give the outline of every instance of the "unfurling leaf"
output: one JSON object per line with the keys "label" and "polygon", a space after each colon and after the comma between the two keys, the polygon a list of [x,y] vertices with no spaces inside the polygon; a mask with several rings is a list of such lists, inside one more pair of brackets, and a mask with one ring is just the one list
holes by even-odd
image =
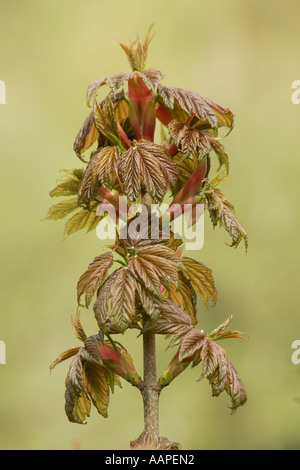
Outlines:
{"label": "unfurling leaf", "polygon": [[207,266],[202,263],[191,258],[183,257],[182,262],[186,269],[184,273],[190,281],[193,288],[201,297],[207,307],[209,304],[209,300],[215,305],[217,298],[217,293],[212,272]]}
{"label": "unfurling leaf", "polygon": [[108,269],[112,266],[113,262],[113,256],[111,252],[107,252],[96,257],[93,261],[88,267],[87,271],[83,273],[78,282],[77,287],[77,298],[79,302],[82,295],[85,294],[85,303],[86,307],[88,307],[96,290],[103,284],[107,275]]}
{"label": "unfurling leaf", "polygon": [[183,337],[179,351],[178,362],[190,360],[193,361],[193,365],[197,365],[201,361],[203,371],[202,375],[207,378],[211,386],[213,396],[218,396],[225,390],[231,398],[232,404],[231,408],[233,412],[247,401],[247,395],[242,382],[233,366],[227,358],[225,350],[216,343],[207,337],[204,333],[197,330],[191,330]]}
{"label": "unfurling leaf", "polygon": [[165,194],[167,188],[166,181],[174,188],[177,182],[177,177],[178,173],[176,165],[171,159],[166,150],[162,147],[156,144],[148,142],[138,143],[133,147],[129,148],[121,157],[119,165],[119,175],[123,184],[125,193],[131,201],[135,202],[140,194],[142,182],[145,186],[147,191],[155,201],[160,202]]}
{"label": "unfurling leaf", "polygon": [[72,325],[75,336],[81,341],[84,342],[87,338],[86,334],[81,323],[80,318],[80,308],[78,307],[75,315],[73,319],[72,317]]}
{"label": "unfurling leaf", "polygon": [[146,34],[142,43],[137,35],[136,41],[131,42],[128,46],[124,44],[120,43],[121,46],[125,52],[128,58],[129,63],[133,71],[143,71],[145,67],[149,45],[153,37],[154,36],[150,36],[153,25],[151,25]]}
{"label": "unfurling leaf", "polygon": [[238,246],[242,239],[244,239],[245,246],[247,250],[248,244],[248,238],[247,233],[241,223],[239,222],[234,213],[234,209],[231,203],[227,200],[222,191],[218,188],[213,188],[209,187],[209,188],[205,190],[205,195],[208,202],[208,208],[213,225],[216,226],[218,222],[222,225],[232,238],[232,242],[231,246],[236,248]]}
{"label": "unfurling leaf", "polygon": [[232,338],[241,339],[248,341],[247,339],[247,335],[244,333],[237,330],[229,330],[227,329],[232,319],[232,315],[230,315],[226,321],[225,321],[215,329],[208,335],[209,338],[213,340],[228,339]]}
{"label": "unfurling leaf", "polygon": [[115,118],[114,112],[114,108],[110,96],[108,96],[104,102],[102,106],[99,106],[96,100],[94,100],[94,105],[93,109],[94,113],[94,119],[97,129],[101,133],[115,144],[118,145],[120,142],[120,138],[118,130],[118,124]]}
{"label": "unfurling leaf", "polygon": [[210,152],[211,148],[211,143],[215,140],[213,135],[207,131],[202,131],[195,129],[188,125],[176,120],[172,120],[169,124],[170,135],[174,139],[175,143],[179,149],[184,155],[188,154],[192,154],[196,153],[199,161],[206,155]]}
{"label": "unfurling leaf", "polygon": [[49,193],[51,197],[70,196],[76,195],[78,193],[83,172],[83,169],[74,169],[72,170],[64,170],[65,175],[63,177],[59,178],[57,186]]}

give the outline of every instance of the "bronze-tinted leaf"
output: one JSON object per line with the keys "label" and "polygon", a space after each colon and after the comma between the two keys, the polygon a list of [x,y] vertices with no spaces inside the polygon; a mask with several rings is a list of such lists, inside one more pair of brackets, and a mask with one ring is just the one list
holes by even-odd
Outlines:
{"label": "bronze-tinted leaf", "polygon": [[110,96],[108,96],[101,107],[95,99],[93,108],[94,114],[94,120],[98,131],[104,135],[115,144],[118,144],[119,140],[118,124],[115,118],[113,104]]}
{"label": "bronze-tinted leaf", "polygon": [[247,400],[247,395],[242,382],[234,368],[226,356],[225,350],[216,343],[207,337],[204,333],[197,330],[190,330],[182,339],[179,351],[179,362],[188,359],[193,362],[194,366],[201,362],[203,371],[201,376],[207,378],[211,386],[213,396],[218,396],[225,390],[231,398],[232,402],[232,413],[238,407],[244,404]]}
{"label": "bronze-tinted leaf", "polygon": [[247,233],[242,225],[238,220],[235,215],[233,206],[226,198],[222,192],[219,188],[209,188],[205,191],[205,195],[208,202],[208,208],[213,225],[216,226],[218,222],[222,225],[232,238],[232,242],[231,246],[236,248],[243,239],[245,244],[246,250],[248,246],[248,237]]}
{"label": "bronze-tinted leaf", "polygon": [[86,334],[81,323],[80,318],[80,308],[78,307],[75,315],[73,319],[72,317],[72,325],[75,336],[81,341],[84,342],[87,338]]}
{"label": "bronze-tinted leaf", "polygon": [[143,332],[151,331],[153,333],[158,334],[182,336],[192,329],[191,319],[189,315],[181,308],[175,303],[169,300],[165,300],[160,306],[160,316],[154,324],[149,321],[149,323],[143,330]]}
{"label": "bronze-tinted leaf", "polygon": [[99,187],[99,182],[94,177],[93,172],[93,168],[94,162],[99,152],[98,151],[93,154],[86,168],[83,173],[78,192],[78,205],[85,209],[89,209],[91,201],[95,196]]}
{"label": "bronze-tinted leaf", "polygon": [[121,153],[120,148],[115,146],[108,146],[96,152],[93,159],[92,164],[92,174],[94,180],[98,181],[99,185],[102,184],[109,187],[109,188],[113,189],[117,179],[117,168],[119,161]]}
{"label": "bronze-tinted leaf", "polygon": [[202,263],[191,258],[183,257],[182,262],[186,269],[185,274],[189,279],[194,290],[199,294],[207,307],[209,304],[209,300],[214,304],[216,303],[217,293],[212,272],[207,266]]}
{"label": "bronze-tinted leaf", "polygon": [[77,287],[77,298],[79,302],[82,295],[85,294],[85,303],[86,307],[88,307],[96,290],[102,285],[106,277],[108,270],[112,266],[113,262],[113,256],[111,252],[107,252],[96,257],[93,261],[88,267],[87,271],[83,273],[78,282]]}
{"label": "bronze-tinted leaf", "polygon": [[128,269],[134,272],[134,273],[142,282],[146,289],[155,294],[158,298],[162,298],[160,287],[165,282],[177,285],[178,279],[178,271],[182,265],[180,259],[174,251],[167,247],[162,245],[149,245],[149,246],[138,248],[135,256],[129,259]]}
{"label": "bronze-tinted leaf", "polygon": [[129,63],[133,71],[143,71],[145,67],[147,56],[149,45],[153,37],[154,36],[150,36],[153,25],[151,25],[146,34],[142,43],[137,35],[136,41],[131,42],[128,46],[124,44],[120,43],[121,46],[128,58]]}
{"label": "bronze-tinted leaf", "polygon": [[189,329],[191,330],[182,338],[180,349],[179,357],[179,361],[181,361],[185,359],[191,357],[192,359],[195,353],[195,352],[199,351],[202,346],[203,342],[204,340],[205,342],[205,334],[201,331],[193,329]]}
{"label": "bronze-tinted leaf", "polygon": [[172,188],[176,185],[178,172],[176,165],[171,159],[166,150],[162,147],[156,144],[148,142],[138,143],[133,147],[129,148],[121,157],[119,167],[119,174],[124,187],[124,191],[131,201],[136,201],[140,193],[142,182],[145,186],[147,191],[155,201],[160,202],[166,191],[166,179],[170,184]]}
{"label": "bronze-tinted leaf", "polygon": [[[202,129],[207,126],[213,129],[223,126],[226,126],[232,129],[234,121],[234,115],[230,109],[222,106],[194,92],[179,88],[173,88],[160,85],[158,88],[158,93],[160,97],[160,102],[170,109],[175,111],[175,118],[185,122],[189,116],[190,117],[194,116],[200,120],[198,124]],[[177,107],[186,115],[176,113],[176,107]]]}
{"label": "bronze-tinted leaf", "polygon": [[79,158],[84,161],[82,157],[82,153],[83,153],[96,141],[99,136],[98,130],[95,125],[93,112],[91,112],[84,122],[75,140],[73,148]]}
{"label": "bronze-tinted leaf", "polygon": [[192,154],[197,153],[198,162],[202,157],[206,155],[210,152],[211,148],[211,142],[215,139],[210,133],[206,131],[202,131],[192,128],[192,127],[177,120],[172,120],[169,124],[169,129],[171,137],[174,139],[175,143],[179,149],[183,154]]}
{"label": "bronze-tinted leaf", "polygon": [[227,360],[227,376],[226,389],[227,393],[231,396],[232,404],[231,408],[233,414],[238,407],[246,403],[247,399],[247,394],[242,382],[231,362]]}
{"label": "bronze-tinted leaf", "polygon": [[[109,316],[111,324],[116,327],[120,331],[124,331],[129,325],[135,316],[136,312],[135,294],[136,290],[136,279],[130,270],[125,268],[120,268],[111,275],[100,289],[97,300],[94,306],[94,310],[96,319],[100,328]],[[110,305],[108,305],[109,299],[110,301]]]}

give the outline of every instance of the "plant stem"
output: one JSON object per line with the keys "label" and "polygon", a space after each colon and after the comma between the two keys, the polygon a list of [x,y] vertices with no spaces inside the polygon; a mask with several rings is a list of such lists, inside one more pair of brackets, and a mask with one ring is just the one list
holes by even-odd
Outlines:
{"label": "plant stem", "polygon": [[[156,343],[155,334],[146,331],[143,335],[143,351],[144,373],[144,382],[141,391],[143,399],[144,409],[144,434],[147,440],[154,449],[157,447],[159,438],[159,397],[160,391],[157,386],[156,354]],[[151,205],[152,201],[149,193],[145,193],[142,198],[142,203],[147,207],[149,215],[151,212]],[[143,319],[143,325],[147,322],[147,316],[143,311],[142,315]]]}
{"label": "plant stem", "polygon": [[[159,435],[159,391],[157,387],[156,355],[156,347],[155,334],[146,331],[143,336],[144,381],[142,393],[144,408],[144,434],[147,439],[153,446],[154,449],[158,443]],[[143,324],[146,321],[145,314],[143,314]]]}

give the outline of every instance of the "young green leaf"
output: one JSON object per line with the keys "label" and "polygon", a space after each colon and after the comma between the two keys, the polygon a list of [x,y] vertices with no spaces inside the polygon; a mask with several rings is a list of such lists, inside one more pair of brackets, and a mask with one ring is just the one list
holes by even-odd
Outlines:
{"label": "young green leaf", "polygon": [[45,220],[55,220],[62,219],[69,215],[77,209],[79,208],[77,201],[77,198],[70,198],[70,199],[62,201],[54,205],[49,209],[46,218],[45,216]]}
{"label": "young green leaf", "polygon": [[217,292],[212,272],[208,267],[199,261],[187,257],[183,257],[182,262],[186,269],[184,273],[190,281],[193,288],[200,296],[208,308],[209,300],[215,305],[217,298]]}

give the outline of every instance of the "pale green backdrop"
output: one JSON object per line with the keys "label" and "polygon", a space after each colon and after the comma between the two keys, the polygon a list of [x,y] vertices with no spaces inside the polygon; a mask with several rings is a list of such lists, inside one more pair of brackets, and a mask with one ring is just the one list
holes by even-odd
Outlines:
{"label": "pale green backdrop", "polygon": [[[119,1],[85,0],[0,0],[0,77],[7,85],[7,105],[0,105],[1,201],[1,295],[0,338],[7,346],[7,365],[0,365],[0,449],[71,449],[78,441],[83,449],[128,448],[129,440],[137,437],[143,428],[141,399],[137,391],[127,384],[110,399],[109,419],[104,419],[94,410],[87,426],[70,424],[64,414],[64,381],[68,364],[61,365],[50,375],[48,366],[61,351],[78,344],[71,331],[70,318],[76,307],[75,288],[78,278],[102,247],[94,234],[77,233],[63,243],[63,222],[40,222],[52,201],[47,193],[54,185],[59,169],[82,166],[72,150],[74,138],[88,112],[85,102],[86,85],[97,77],[129,69],[126,58],[117,41],[132,39],[154,22],[156,35],[150,50],[148,66],[164,70],[166,84],[194,90],[234,110],[236,117],[235,129],[224,142],[231,159],[231,178],[222,186],[249,234],[249,249],[246,257],[242,245],[236,251],[225,244],[229,239],[225,231],[218,228],[213,231],[207,217],[204,248],[195,255],[213,269],[219,294],[216,307],[208,311],[200,304],[198,328],[210,331],[233,313],[232,327],[249,333],[251,343],[232,340],[224,344],[247,389],[250,401],[230,417],[228,395],[213,399],[207,382],[196,383],[201,369],[186,370],[161,396],[161,434],[180,442],[185,449],[300,449],[300,406],[294,399],[300,395],[300,375],[291,361],[291,343],[300,336],[299,287],[299,179],[300,107],[291,103],[292,82],[300,78],[300,3],[296,0],[185,0]],[[139,372],[142,366],[141,345],[133,333],[123,341],[132,354]],[[159,338],[159,372],[163,371],[173,351],[165,352],[166,340]],[[97,331],[92,310],[81,317],[89,335]]]}

